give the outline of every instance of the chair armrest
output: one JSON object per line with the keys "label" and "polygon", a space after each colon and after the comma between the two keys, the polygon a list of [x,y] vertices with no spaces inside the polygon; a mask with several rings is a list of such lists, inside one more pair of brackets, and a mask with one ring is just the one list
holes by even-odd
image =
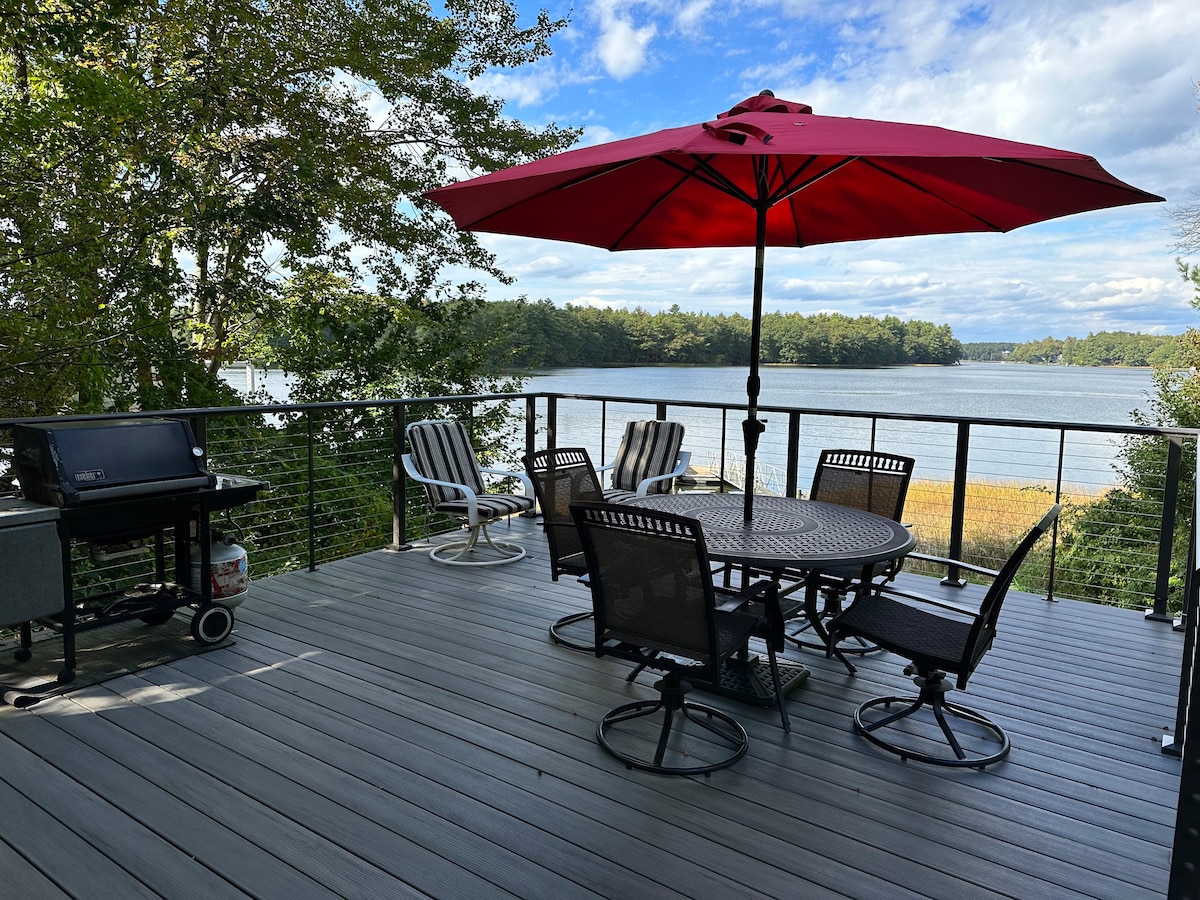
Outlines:
{"label": "chair armrest", "polygon": [[759,633],[776,651],[784,650],[784,620],[779,601],[779,583],[773,580],[761,580],[736,591],[713,587],[716,594],[730,598],[718,605],[718,609],[725,612],[736,612],[754,599],[763,603],[765,616],[766,634]]}
{"label": "chair armrest", "polygon": [[917,603],[934,607],[968,617],[974,617],[978,615],[978,609],[918,592],[898,588],[892,585],[877,586],[871,593],[889,598]]}
{"label": "chair armrest", "polygon": [[404,454],[401,459],[407,475],[416,481],[420,483],[452,488],[462,492],[468,507],[468,524],[472,526],[478,523],[478,500],[475,491],[467,485],[429,478],[420,473],[413,462],[410,454]]}
{"label": "chair armrest", "polygon": [[949,567],[954,566],[978,574],[994,578],[1000,575],[998,571],[974,564],[962,561],[920,553],[910,553],[904,558],[907,559],[931,562]]}
{"label": "chair armrest", "polygon": [[478,470],[482,473],[513,478],[517,478],[522,484],[524,495],[532,499],[534,496],[534,490],[531,478],[525,472],[513,470],[505,470],[482,467]]}
{"label": "chair armrest", "polygon": [[691,451],[680,451],[677,457],[675,467],[669,473],[644,479],[637,485],[636,496],[646,496],[649,488],[654,483],[673,479],[684,474],[690,463]]}

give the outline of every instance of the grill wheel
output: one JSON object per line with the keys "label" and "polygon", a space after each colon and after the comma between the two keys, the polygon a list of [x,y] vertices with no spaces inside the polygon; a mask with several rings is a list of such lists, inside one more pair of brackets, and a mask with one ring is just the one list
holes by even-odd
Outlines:
{"label": "grill wheel", "polygon": [[194,613],[191,624],[191,632],[194,639],[197,643],[207,645],[216,644],[226,639],[230,634],[234,626],[234,614],[230,608],[220,603],[214,602],[208,602],[201,605]]}

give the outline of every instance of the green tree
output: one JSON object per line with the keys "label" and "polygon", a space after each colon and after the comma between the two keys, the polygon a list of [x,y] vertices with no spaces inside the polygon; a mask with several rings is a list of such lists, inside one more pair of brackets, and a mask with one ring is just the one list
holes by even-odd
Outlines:
{"label": "green tree", "polygon": [[[7,4],[0,31],[0,243],[0,337],[4,352],[0,411],[19,414],[98,409],[104,403],[158,407],[205,401],[215,389],[217,368],[236,357],[268,358],[286,341],[289,361],[316,384],[318,367],[337,359],[337,344],[297,338],[299,298],[317,304],[322,325],[360,342],[349,355],[367,356],[376,337],[365,326],[385,317],[395,333],[453,327],[455,317],[432,310],[434,303],[479,304],[477,287],[443,284],[445,266],[465,266],[503,278],[490,255],[420,196],[455,173],[488,171],[563,148],[575,135],[552,126],[534,130],[504,116],[501,102],[473,90],[471,82],[495,67],[515,66],[548,54],[548,37],[561,25],[543,12],[525,28],[509,0],[445,0],[441,16],[404,0],[204,0],[27,0]],[[331,323],[338,311],[352,317]]]}
{"label": "green tree", "polygon": [[[1119,485],[1096,502],[1072,510],[1067,518],[1059,566],[1059,582],[1097,585],[1100,595],[1087,598],[1134,608],[1144,607],[1154,595],[1159,522],[1166,502],[1163,488],[1169,449],[1167,440],[1153,436],[1131,436],[1124,441]],[[1171,366],[1154,370],[1155,392],[1148,412],[1132,411],[1135,424],[1200,429],[1200,375],[1194,374],[1200,366],[1200,330],[1191,329],[1173,342],[1177,354]],[[1181,477],[1176,506],[1176,526],[1171,536],[1173,561],[1186,561],[1195,500],[1195,484],[1187,474],[1196,472],[1196,443],[1186,441],[1182,446]],[[1194,307],[1200,310],[1200,270],[1180,261],[1181,275],[1195,287]],[[1182,578],[1174,575],[1168,587],[1168,601],[1175,610],[1182,608]],[[1173,571],[1183,572],[1182,562],[1173,565]]]}

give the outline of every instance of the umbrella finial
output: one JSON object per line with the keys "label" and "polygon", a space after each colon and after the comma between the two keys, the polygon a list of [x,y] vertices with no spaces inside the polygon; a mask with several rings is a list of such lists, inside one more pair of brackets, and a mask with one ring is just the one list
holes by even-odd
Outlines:
{"label": "umbrella finial", "polygon": [[773,91],[769,90],[763,90],[758,95],[748,98],[735,106],[728,111],[717,115],[718,119],[739,115],[750,112],[765,112],[799,114],[812,114],[812,108],[806,104],[777,99]]}
{"label": "umbrella finial", "polygon": [[765,96],[774,98],[776,96],[772,90],[768,89],[763,89],[765,90],[760,91],[759,96]]}

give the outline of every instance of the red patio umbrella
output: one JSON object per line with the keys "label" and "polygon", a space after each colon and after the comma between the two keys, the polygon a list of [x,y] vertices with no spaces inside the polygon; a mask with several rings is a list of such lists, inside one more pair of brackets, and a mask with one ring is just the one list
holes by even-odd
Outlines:
{"label": "red patio umbrella", "polygon": [[610,250],[752,246],[756,247],[747,420],[743,423],[746,457],[745,522],[752,520],[755,453],[763,424],[758,420],[759,364],[765,247],[809,245],[911,235],[1010,230],[1023,225],[1088,210],[1164,200],[1118,180],[1087,155],[928,126],[812,114],[808,105],[783,101],[764,91],[710,121],[561,153],[428,192],[426,196],[450,213],[459,229],[546,238],[603,247]]}

